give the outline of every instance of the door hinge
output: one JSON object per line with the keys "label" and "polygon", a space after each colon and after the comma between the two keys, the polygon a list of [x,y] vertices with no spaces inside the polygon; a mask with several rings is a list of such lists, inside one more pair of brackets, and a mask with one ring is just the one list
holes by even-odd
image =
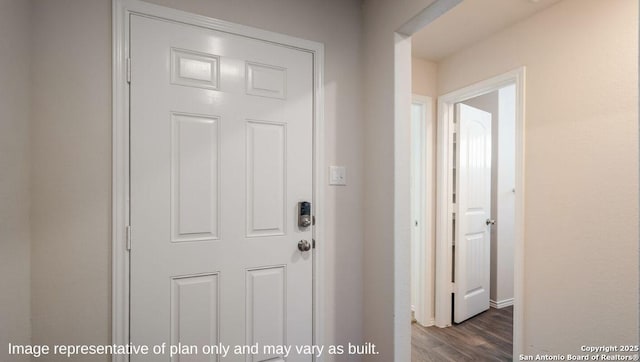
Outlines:
{"label": "door hinge", "polygon": [[457,290],[455,282],[452,282],[451,285],[451,293],[457,293]]}
{"label": "door hinge", "polygon": [[126,60],[126,79],[127,83],[131,84],[131,60],[132,59],[128,58]]}
{"label": "door hinge", "polygon": [[131,250],[131,227],[132,226],[128,225],[126,227],[126,250],[129,251]]}

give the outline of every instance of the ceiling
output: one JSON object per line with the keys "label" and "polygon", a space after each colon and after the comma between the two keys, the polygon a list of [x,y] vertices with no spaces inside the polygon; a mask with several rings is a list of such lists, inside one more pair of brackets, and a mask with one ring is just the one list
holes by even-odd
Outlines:
{"label": "ceiling", "polygon": [[413,56],[433,61],[438,61],[462,49],[528,17],[556,3],[561,0],[465,0],[412,36],[412,50]]}

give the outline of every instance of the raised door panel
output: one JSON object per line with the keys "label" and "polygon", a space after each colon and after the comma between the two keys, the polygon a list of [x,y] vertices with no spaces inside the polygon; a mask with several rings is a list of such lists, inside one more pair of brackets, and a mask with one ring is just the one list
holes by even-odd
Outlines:
{"label": "raised door panel", "polygon": [[272,98],[286,99],[286,69],[282,67],[247,62],[246,67],[246,83],[247,94]]}
{"label": "raised door panel", "polygon": [[246,142],[247,148],[247,182],[247,237],[282,235],[285,233],[285,209],[286,199],[285,195],[286,165],[285,149],[286,141],[286,128],[284,124],[255,121],[248,121]]}
{"label": "raised door panel", "polygon": [[218,239],[219,220],[218,198],[218,119],[208,117],[180,114],[172,114],[172,187],[173,191],[172,202],[172,242]]}
{"label": "raised door panel", "polygon": [[192,51],[172,48],[171,51],[171,80],[172,84],[211,89],[219,89],[219,67],[220,61],[219,57],[215,55]]}
{"label": "raised door panel", "polygon": [[273,361],[282,360],[284,356],[273,351],[265,351],[262,346],[282,346],[286,344],[285,336],[286,316],[286,289],[285,285],[286,271],[284,266],[248,270],[246,277],[246,341],[248,346],[257,343],[261,346],[257,355],[248,356],[247,360],[252,362]]}
{"label": "raised door panel", "polygon": [[[210,346],[218,344],[219,340],[218,307],[218,274],[185,276],[172,278],[171,285],[171,343],[174,347],[180,344],[190,346]],[[215,354],[209,356],[186,354],[182,355],[177,354],[172,357],[172,362],[190,362],[217,361]]]}

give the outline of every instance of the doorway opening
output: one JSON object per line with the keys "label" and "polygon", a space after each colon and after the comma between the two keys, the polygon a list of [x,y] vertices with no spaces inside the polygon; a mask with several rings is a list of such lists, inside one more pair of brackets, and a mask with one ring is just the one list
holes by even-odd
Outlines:
{"label": "doorway opening", "polygon": [[[452,333],[422,328],[434,325],[443,329],[460,323],[467,338],[485,339],[481,334],[469,335],[468,330],[487,330],[488,324],[500,326],[492,329],[491,337],[486,340],[495,355],[511,356],[518,331],[519,316],[514,311],[520,312],[518,296],[522,289],[516,265],[522,266],[521,252],[522,230],[521,218],[523,207],[522,190],[523,172],[522,152],[524,68],[516,70],[438,97],[438,129],[436,145],[435,239],[425,237],[423,247],[412,248],[412,262],[422,260],[413,253],[434,250],[435,279],[434,288],[419,289],[420,270],[412,265],[412,305],[423,305],[416,300],[434,300],[433,319],[419,319],[416,312],[416,325],[412,329],[413,345],[418,345],[425,336]],[[420,137],[414,133],[416,112],[412,112],[412,150]],[[422,175],[418,169],[427,163],[417,164],[414,159],[412,163],[412,180],[416,179],[415,174]],[[422,194],[416,193],[410,197],[414,205],[416,198],[427,200]],[[417,215],[414,207],[411,215]]]}
{"label": "doorway opening", "polygon": [[[516,355],[522,350],[523,291],[524,139],[524,90],[525,68],[521,67],[493,77],[489,69],[483,81],[471,78],[471,85],[464,86],[465,69],[456,69],[454,63],[446,63],[446,55],[464,49],[478,39],[456,46],[442,46],[432,58],[422,56],[416,51],[423,29],[433,28],[431,40],[443,38],[437,35],[463,11],[456,4],[437,1],[414,17],[397,31],[395,51],[396,103],[407,104],[396,111],[396,160],[407,167],[405,173],[396,171],[396,178],[404,177],[413,185],[423,173],[415,169],[416,146],[403,145],[402,139],[415,141],[411,93],[438,99],[434,108],[433,137],[422,142],[427,154],[422,163],[431,177],[427,177],[433,184],[432,203],[424,208],[432,211],[432,228],[426,232],[416,226],[415,219],[425,217],[415,205],[426,199],[414,185],[405,205],[401,193],[396,190],[396,205],[404,205],[401,210],[406,210],[405,224],[411,231],[411,250],[407,253],[412,264],[407,272],[411,286],[410,303],[405,303],[407,316],[412,306],[416,322],[409,331],[397,326],[396,341],[411,339],[414,345],[429,332],[451,334],[456,328],[475,329],[502,321],[500,348],[496,353],[504,357]],[[461,123],[475,123],[470,121],[460,122],[458,116],[461,112],[467,114],[489,114],[485,138],[476,132],[478,127],[468,124],[462,134],[457,131]],[[482,213],[473,205],[468,205],[466,220],[462,216],[460,201],[465,200],[471,204],[480,199],[484,202]],[[507,122],[500,123],[500,95],[510,99],[502,102],[502,113],[509,112],[510,126],[497,133]],[[419,310],[431,301],[433,308],[427,317],[419,318]],[[492,141],[498,146],[508,140],[509,145],[502,144],[504,153],[494,152]],[[408,352],[405,346],[396,344],[398,357]],[[488,110],[480,103],[494,101],[495,110]],[[483,156],[485,164],[483,172],[477,172],[476,167]],[[470,177],[485,177],[482,188],[477,187],[478,183]],[[417,248],[415,234],[423,235],[423,244]],[[432,280],[432,286],[419,281],[426,276]],[[419,263],[426,259],[430,261],[426,270]],[[479,156],[477,150],[482,144],[486,152]],[[402,213],[396,213],[396,224],[401,221]],[[402,234],[396,234],[396,243],[402,242]],[[403,255],[401,246],[396,245],[399,257]],[[499,173],[511,169],[510,177]],[[466,191],[461,188],[461,182],[467,183]],[[430,159],[434,162],[427,166],[425,161]],[[500,162],[512,165],[498,167]],[[409,75],[402,69],[412,69]],[[411,337],[401,334],[411,331]],[[416,326],[422,329],[414,334]],[[468,158],[460,159],[465,152]]]}
{"label": "doorway opening", "polygon": [[[463,114],[459,113],[455,119],[457,137],[453,137],[454,161],[453,182],[459,190],[465,186],[456,179],[464,173],[455,171],[462,166],[459,160],[463,158],[459,150],[466,148],[461,144],[463,133],[468,133],[466,122],[473,121],[473,117],[488,118],[490,127],[488,137],[490,145],[488,168],[490,186],[483,192],[488,194],[489,211],[485,217],[485,225],[480,225],[489,235],[489,254],[481,262],[489,261],[489,270],[482,270],[481,276],[489,279],[489,304],[491,308],[501,309],[513,305],[513,252],[515,199],[515,85],[511,84],[485,94],[472,98],[457,104],[466,110],[466,119],[462,120]],[[466,260],[467,266],[456,265],[456,260],[461,256],[456,253],[455,227],[464,226],[453,218],[454,228],[452,254],[453,269],[462,272],[469,271],[468,266],[470,260]],[[456,301],[454,297],[454,321],[463,321],[478,313],[470,311],[465,315],[456,314]],[[459,208],[454,214],[463,217],[456,195],[462,195],[453,188],[452,201]],[[479,281],[478,287],[467,286],[468,289],[484,288],[486,281]],[[464,243],[462,232],[458,232],[460,244]],[[485,297],[482,302],[482,311],[487,310]],[[456,283],[454,270],[453,282]],[[461,291],[456,287],[459,296]]]}
{"label": "doorway opening", "polygon": [[[514,345],[521,334],[519,320],[522,286],[523,194],[523,143],[524,67],[438,97],[438,164],[437,171],[435,325],[445,327],[464,320],[488,308],[492,303],[494,307],[506,307],[514,305]],[[487,130],[474,125],[483,117],[488,123]]]}
{"label": "doorway opening", "polygon": [[[494,323],[501,332],[499,337],[492,336],[497,346],[492,353],[511,356],[515,336],[519,335],[515,326],[520,322],[519,313],[517,294],[522,292],[521,285],[514,281],[519,273],[514,266],[522,267],[521,258],[518,264],[515,249],[522,244],[522,212],[523,94],[525,69],[521,68],[438,97],[438,132],[436,140],[437,156],[437,168],[424,162],[418,163],[421,141],[428,143],[431,139],[415,132],[416,118],[421,119],[412,107],[411,138],[412,216],[413,230],[420,231],[415,226],[415,218],[423,217],[415,199],[426,200],[424,193],[414,186],[416,180],[436,178],[435,238],[431,238],[428,232],[412,233],[412,306],[416,311],[415,320],[419,328],[412,328],[412,338],[415,344],[430,335],[443,332],[422,328],[433,325],[442,328],[460,323],[482,313],[477,320],[469,321],[472,329],[485,329]],[[421,288],[424,284],[418,283],[425,276],[420,274],[422,264],[435,265],[433,289]],[[420,318],[417,306],[434,300],[433,318]],[[414,247],[416,235],[423,237],[423,249]],[[471,337],[482,339],[482,334]],[[428,253],[435,249],[433,256]]]}
{"label": "doorway opening", "polygon": [[[412,334],[413,353],[426,358],[437,358],[440,349],[449,349],[455,355],[473,352],[473,346],[449,346],[444,341],[455,335],[459,338],[470,338],[485,345],[491,356],[512,357],[514,337],[519,335],[514,325],[514,306],[523,287],[514,283],[516,258],[522,254],[515,254],[516,245],[521,245],[522,229],[517,217],[522,215],[522,195],[516,191],[522,189],[522,139],[524,67],[438,97],[438,133],[435,141],[437,150],[435,239],[425,232],[422,246],[414,247],[416,240],[412,238],[412,263],[419,262],[411,267],[412,307],[416,310]],[[411,169],[412,181],[412,231],[416,229],[414,218],[422,216],[415,207],[416,199],[426,199],[413,185],[423,173],[418,169],[425,168],[430,175],[433,171],[432,166],[424,161],[420,164],[415,162],[416,146],[421,144],[419,134],[414,133],[417,115],[412,103],[411,123],[412,157]],[[420,281],[426,274],[419,263],[434,248],[435,281],[434,287],[421,289]],[[420,318],[415,305],[421,305],[420,298],[436,303],[431,318]],[[423,349],[424,345],[434,344],[442,348]],[[453,326],[453,331],[440,329]],[[432,142],[431,138],[426,138],[425,144]]]}

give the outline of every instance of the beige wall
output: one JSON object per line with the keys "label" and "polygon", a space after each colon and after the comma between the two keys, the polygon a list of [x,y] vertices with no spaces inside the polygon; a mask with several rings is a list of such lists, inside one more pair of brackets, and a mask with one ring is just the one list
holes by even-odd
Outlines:
{"label": "beige wall", "polygon": [[[87,344],[108,343],[110,339],[110,277],[111,99],[110,2],[105,0],[75,1],[69,0],[33,1],[32,18],[34,35],[32,46],[32,153],[33,157],[32,180],[32,308],[33,344]],[[108,360],[108,357],[74,357],[76,361]],[[66,356],[48,356],[47,361],[67,360]]]}
{"label": "beige wall", "polygon": [[431,97],[435,99],[437,96],[437,63],[424,59],[413,57],[412,56],[411,61],[412,93]]}
{"label": "beige wall", "polygon": [[[111,124],[111,0],[34,0],[34,47],[33,185],[34,210],[33,215],[33,315],[34,343],[110,343],[110,300]],[[325,343],[362,342],[363,146],[360,83],[360,55],[361,29],[359,1],[327,0],[297,1],[266,0],[262,1],[154,0],[153,2],[222,19],[325,43],[325,83],[326,165],[345,165],[348,169],[348,187],[326,187],[326,246],[326,292]],[[354,360],[343,355],[335,360]],[[75,358],[87,362],[89,357]],[[108,358],[93,358],[104,361]]]}
{"label": "beige wall", "polygon": [[638,95],[637,87],[638,37],[638,3],[633,0],[565,0],[471,47],[444,59],[438,66],[438,89],[442,94],[521,66],[526,65],[525,186],[525,251],[524,348],[529,352],[578,353],[581,345],[636,344],[638,340]]}
{"label": "beige wall", "polygon": [[8,362],[27,361],[27,357],[7,356],[7,343],[20,344],[30,343],[30,277],[29,186],[29,86],[30,82],[29,65],[29,48],[30,38],[29,3],[22,0],[1,0],[0,5],[0,81],[0,139],[0,274],[2,278],[0,297],[0,360]]}

